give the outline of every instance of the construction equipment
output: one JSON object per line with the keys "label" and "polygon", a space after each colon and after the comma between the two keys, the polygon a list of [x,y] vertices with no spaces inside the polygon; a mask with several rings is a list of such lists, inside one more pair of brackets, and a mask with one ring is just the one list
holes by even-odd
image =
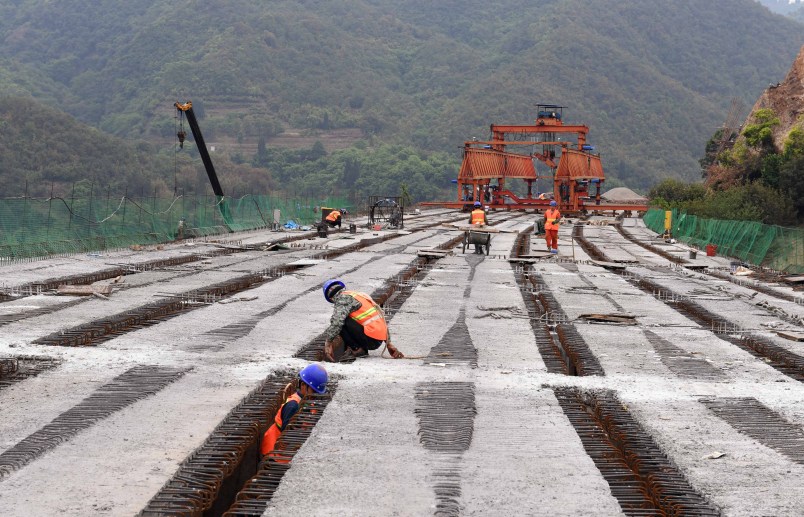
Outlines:
{"label": "construction equipment", "polygon": [[404,229],[404,209],[402,197],[369,196],[368,209],[369,214],[368,223],[368,227],[370,228],[377,224],[393,228]]}
{"label": "construction equipment", "polygon": [[476,250],[480,253],[485,252],[485,255],[488,255],[490,250],[491,234],[490,232],[486,231],[482,228],[465,229],[462,245],[462,253],[466,253],[466,248],[470,245],[474,245]]}
{"label": "construction equipment", "polygon": [[[601,193],[605,178],[599,154],[593,154],[594,147],[587,144],[588,127],[584,125],[565,125],[563,119],[563,107],[549,104],[538,104],[538,116],[534,125],[490,125],[491,139],[487,141],[472,140],[464,143],[463,161],[457,180],[458,200],[451,202],[430,202],[423,205],[468,208],[478,201],[492,209],[546,209],[552,196],[562,213],[573,214],[591,211],[646,211],[648,206],[629,204],[616,205],[601,202]],[[506,187],[507,180],[522,179],[527,185],[527,194],[520,197]],[[540,180],[546,180],[552,192],[533,193],[533,187]],[[540,175],[536,171],[536,160],[548,166],[549,173]]]}
{"label": "construction equipment", "polygon": [[[232,220],[228,203],[218,179],[215,169],[205,143],[196,118],[192,108],[192,102],[188,101],[185,103],[176,102],[174,105],[178,111],[180,117],[186,117],[189,126],[191,130],[204,166],[216,198],[216,203],[223,218],[224,223],[227,227],[231,226]],[[177,136],[181,147],[183,148],[183,144],[186,137],[186,133],[183,128],[183,123],[181,123]]]}

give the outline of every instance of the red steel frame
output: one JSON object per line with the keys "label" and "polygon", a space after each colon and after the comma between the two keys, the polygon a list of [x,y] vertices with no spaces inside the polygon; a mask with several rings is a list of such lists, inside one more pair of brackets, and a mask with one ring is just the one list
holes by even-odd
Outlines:
{"label": "red steel frame", "polygon": [[[589,211],[646,211],[648,206],[628,204],[618,205],[601,203],[600,196],[605,178],[599,156],[590,152],[590,148],[584,148],[589,130],[586,125],[563,125],[561,106],[539,105],[539,116],[533,125],[490,125],[492,139],[488,141],[467,141],[464,145],[464,157],[457,181],[457,201],[422,203],[426,205],[459,208],[471,206],[476,200],[493,209],[545,209],[551,200],[533,196],[532,187],[536,179],[548,179],[553,181],[553,195],[563,213],[577,213]],[[527,194],[522,198],[505,188],[508,179],[523,179],[527,184]],[[542,153],[523,154],[506,151],[507,146],[542,146]],[[551,169],[552,174],[539,176],[532,159],[538,159]],[[574,136],[575,142],[560,139],[557,134]],[[561,147],[561,154],[556,162],[555,147]],[[516,140],[506,140],[507,135],[515,136]]]}

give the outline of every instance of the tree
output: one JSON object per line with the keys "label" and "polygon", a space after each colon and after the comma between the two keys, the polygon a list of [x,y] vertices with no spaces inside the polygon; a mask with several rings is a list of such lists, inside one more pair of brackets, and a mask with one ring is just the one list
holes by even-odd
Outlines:
{"label": "tree", "polygon": [[787,195],[791,199],[797,213],[798,221],[804,221],[804,154],[796,154],[779,167],[779,189]]}
{"label": "tree", "polygon": [[403,206],[407,207],[412,205],[413,201],[411,196],[408,190],[407,184],[403,182],[400,186],[400,195]]}
{"label": "tree", "polygon": [[671,207],[680,203],[688,202],[703,199],[706,194],[706,189],[702,184],[698,183],[689,184],[672,178],[668,178],[656,185],[649,191],[648,196],[652,201],[660,204],[664,203]]}
{"label": "tree", "polygon": [[757,123],[747,125],[743,130],[743,135],[750,146],[762,149],[763,150],[773,150],[773,133],[772,128],[780,124],[780,120],[771,109],[765,108],[757,111],[754,117]]}

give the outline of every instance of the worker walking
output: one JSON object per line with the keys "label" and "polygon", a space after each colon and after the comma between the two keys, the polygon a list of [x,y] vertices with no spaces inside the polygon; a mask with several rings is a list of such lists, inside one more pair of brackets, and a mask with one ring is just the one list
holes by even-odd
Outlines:
{"label": "worker walking", "polygon": [[369,350],[377,350],[384,342],[393,359],[397,359],[405,357],[390,341],[387,324],[381,308],[368,294],[355,291],[345,290],[345,284],[339,280],[329,280],[323,284],[323,292],[326,300],[334,305],[334,311],[325,334],[324,360],[337,363],[345,353],[355,357],[366,356]]}
{"label": "worker walking", "polygon": [[340,230],[342,219],[342,215],[340,211],[334,208],[325,218],[326,223],[331,227],[337,226]]}
{"label": "worker walking", "polygon": [[549,205],[551,206],[544,212],[545,224],[545,237],[548,250],[552,254],[558,254],[558,233],[561,215],[557,208],[557,204],[555,200],[551,200]]}
{"label": "worker walking", "polygon": [[[326,385],[328,381],[328,373],[321,365],[313,364],[306,367],[300,371],[298,379],[286,386],[284,394],[284,402],[278,410],[274,418],[274,422],[263,435],[260,450],[260,458],[270,457],[276,446],[276,442],[288,424],[300,409],[303,399],[315,393],[322,394],[326,392]],[[287,462],[287,460],[275,458],[279,462]]]}

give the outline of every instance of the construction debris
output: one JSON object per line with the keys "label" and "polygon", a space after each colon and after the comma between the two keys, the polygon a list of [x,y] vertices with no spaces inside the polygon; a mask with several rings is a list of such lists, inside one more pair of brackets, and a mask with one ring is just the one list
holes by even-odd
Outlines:
{"label": "construction debris", "polygon": [[592,263],[601,267],[608,269],[624,270],[626,267],[626,265],[622,263],[602,261],[598,260],[591,260]]}
{"label": "construction debris", "polygon": [[302,259],[287,263],[290,266],[298,266],[296,267],[310,266],[325,262],[325,260],[321,259]]}
{"label": "construction debris", "polygon": [[110,283],[109,285],[98,286],[86,285],[59,285],[57,289],[57,294],[60,295],[86,296],[99,295],[108,295],[112,293],[113,287]]}
{"label": "construction debris", "polygon": [[253,296],[249,297],[237,297],[225,299],[218,301],[219,304],[226,304],[238,302],[248,301],[252,301],[258,299],[258,297],[256,296]]}
{"label": "construction debris", "polygon": [[594,313],[590,314],[582,314],[578,316],[578,319],[583,319],[595,323],[610,323],[626,325],[637,325],[636,316],[627,314],[605,314]]}
{"label": "construction debris", "polygon": [[445,250],[429,248],[427,249],[422,249],[417,252],[417,256],[421,257],[425,257],[442,258],[448,255],[452,255],[453,254],[452,250]]}
{"label": "construction debris", "polygon": [[548,257],[553,256],[551,255],[553,254],[548,251],[532,251],[531,253],[519,255],[519,258],[536,258],[536,259]]}
{"label": "construction debris", "polygon": [[804,341],[804,333],[795,332],[789,331],[776,331],[776,334],[786,339],[794,341],[800,342]]}

